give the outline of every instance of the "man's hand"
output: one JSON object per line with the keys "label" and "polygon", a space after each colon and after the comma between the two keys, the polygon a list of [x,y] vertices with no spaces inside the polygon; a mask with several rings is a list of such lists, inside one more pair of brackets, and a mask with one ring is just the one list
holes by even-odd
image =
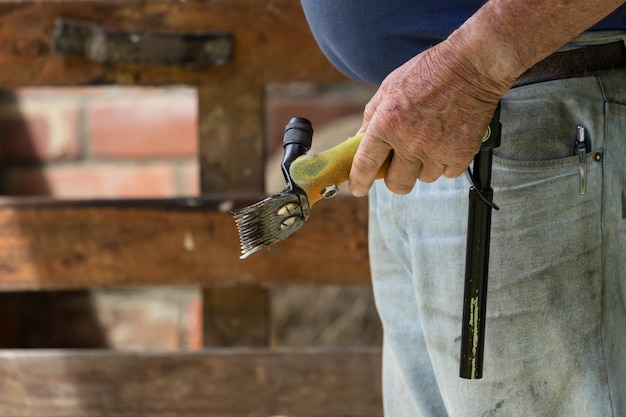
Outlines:
{"label": "man's hand", "polygon": [[415,57],[391,73],[384,81],[365,109],[361,131],[365,133],[354,159],[350,175],[350,189],[355,196],[363,196],[372,184],[380,167],[391,156],[391,160],[385,178],[386,185],[393,193],[404,194],[410,192],[416,181],[433,182],[443,175],[450,178],[458,176],[465,171],[480,148],[482,138],[500,97],[508,87],[491,83],[469,66],[458,60],[445,42]]}
{"label": "man's hand", "polygon": [[468,167],[479,148],[487,126],[500,98],[526,69],[547,56],[617,8],[625,0],[490,0],[446,40],[413,58],[389,74],[366,107],[361,131],[364,136],[353,162],[350,174],[350,189],[354,195],[361,196],[367,193],[383,163],[391,158],[385,178],[386,185],[393,192],[403,194],[410,192],[416,181],[432,182],[442,176],[453,177],[460,175]]}

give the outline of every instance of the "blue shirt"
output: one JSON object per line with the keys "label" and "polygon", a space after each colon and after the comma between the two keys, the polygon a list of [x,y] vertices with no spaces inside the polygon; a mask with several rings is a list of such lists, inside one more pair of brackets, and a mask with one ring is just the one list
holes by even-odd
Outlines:
{"label": "blue shirt", "polygon": [[[396,0],[392,1],[376,0],[301,0],[303,8],[313,34],[322,50],[331,62],[343,73],[354,79],[378,85],[393,70],[425,49],[443,40],[481,7],[485,0]],[[626,30],[626,5],[622,6],[591,30]]]}

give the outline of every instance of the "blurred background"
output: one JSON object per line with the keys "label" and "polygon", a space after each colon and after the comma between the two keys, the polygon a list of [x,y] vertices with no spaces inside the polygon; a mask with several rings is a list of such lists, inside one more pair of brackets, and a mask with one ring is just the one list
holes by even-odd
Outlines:
{"label": "blurred background", "polygon": [[[194,88],[81,87],[77,88],[24,88],[0,93],[0,194],[7,196],[44,196],[62,199],[85,199],[160,198],[198,196],[200,188],[197,155],[197,94]],[[101,348],[143,350],[192,350],[202,348],[202,291],[200,287],[169,287],[111,288],[75,291],[0,293],[0,315],[4,319],[0,330],[0,348]],[[274,330],[272,341],[273,346],[378,346],[381,342],[381,331],[369,286],[344,287],[326,286],[313,289],[304,287],[272,288],[270,307]],[[314,150],[329,148],[357,131],[364,106],[374,92],[372,88],[357,84],[321,85],[305,84],[268,85],[266,92],[265,131],[269,150],[266,177],[267,193],[279,191],[284,184],[280,173],[281,143],[284,126],[292,116],[310,118],[315,129]]]}

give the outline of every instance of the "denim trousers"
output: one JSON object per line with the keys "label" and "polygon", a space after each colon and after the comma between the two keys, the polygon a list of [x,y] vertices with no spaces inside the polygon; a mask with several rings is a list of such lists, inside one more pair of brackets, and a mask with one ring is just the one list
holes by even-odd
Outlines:
{"label": "denim trousers", "polygon": [[[463,176],[453,179],[442,178],[433,183],[418,183],[409,195],[394,195],[378,180],[370,192],[370,254],[375,301],[384,328],[383,357],[384,414],[388,417],[568,416],[626,416],[626,140],[626,70],[615,70],[583,77],[546,82],[513,89],[502,98],[502,144],[495,152],[492,174],[495,201],[500,207],[492,216],[483,379],[469,380],[459,378],[459,365],[468,207],[469,181]],[[591,148],[585,160],[586,192],[581,195],[579,157],[574,153],[578,127],[583,127]],[[598,41],[585,39],[581,43]]]}

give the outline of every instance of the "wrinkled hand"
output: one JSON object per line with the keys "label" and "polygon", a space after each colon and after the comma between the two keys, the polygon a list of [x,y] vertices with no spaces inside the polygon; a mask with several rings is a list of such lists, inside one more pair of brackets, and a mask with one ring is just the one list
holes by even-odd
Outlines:
{"label": "wrinkled hand", "polygon": [[383,82],[365,109],[363,123],[360,130],[364,135],[353,162],[350,174],[350,190],[357,197],[367,193],[375,178],[379,169],[390,156],[391,161],[384,179],[387,187],[394,193],[405,194],[411,191],[417,181],[432,182],[443,176],[451,178],[461,175],[467,168],[480,148],[481,141],[501,95],[508,89],[508,85],[491,80],[462,58],[445,41],[440,44],[416,56],[390,74]]}

